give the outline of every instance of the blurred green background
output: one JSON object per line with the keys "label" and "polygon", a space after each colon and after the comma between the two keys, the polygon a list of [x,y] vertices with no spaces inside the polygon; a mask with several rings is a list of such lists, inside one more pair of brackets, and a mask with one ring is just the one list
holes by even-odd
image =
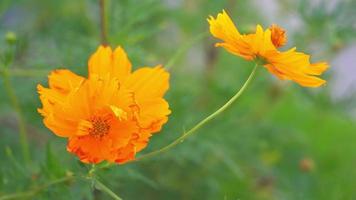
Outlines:
{"label": "blurred green background", "polygon": [[[109,40],[112,47],[123,45],[135,67],[170,63],[171,85],[167,98],[173,111],[162,132],[152,137],[148,147],[142,154],[155,150],[169,143],[228,100],[241,86],[252,69],[253,64],[214,47],[215,40],[208,33],[207,16],[216,14],[225,8],[230,14],[242,33],[252,31],[258,22],[266,27],[276,22],[289,31],[289,47],[297,46],[299,50],[312,54],[312,61],[326,60],[331,64],[331,69],[322,77],[329,81],[326,86],[317,89],[303,88],[292,82],[278,80],[262,68],[253,83],[233,107],[197,133],[165,154],[151,159],[98,171],[98,178],[123,199],[159,199],[290,200],[356,200],[356,121],[355,116],[356,49],[356,0],[338,0],[265,0],[261,1],[229,0],[107,0],[107,13]],[[7,199],[10,194],[18,195],[18,199],[42,199],[91,200],[112,199],[108,195],[92,187],[90,182],[77,179],[45,187],[49,183],[71,174],[86,174],[91,166],[81,164],[76,157],[66,152],[64,139],[57,137],[45,128],[36,109],[41,106],[35,89],[38,83],[46,84],[48,71],[64,67],[82,75],[87,75],[87,60],[100,43],[99,14],[99,1],[89,0],[0,0],[0,37],[1,73],[4,72],[4,62],[11,60],[11,52],[15,52],[11,63],[6,71],[19,102],[22,115],[19,114],[4,86],[3,75],[0,82],[0,199]],[[31,161],[25,163],[21,151],[18,123],[21,118],[25,123],[25,129],[28,135]]]}

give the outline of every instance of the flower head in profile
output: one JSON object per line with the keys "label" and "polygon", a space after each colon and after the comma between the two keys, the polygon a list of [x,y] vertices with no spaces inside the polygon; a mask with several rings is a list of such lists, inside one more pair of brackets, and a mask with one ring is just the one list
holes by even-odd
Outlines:
{"label": "flower head in profile", "polygon": [[318,77],[317,76],[322,74],[328,67],[327,62],[310,63],[310,56],[301,52],[297,52],[295,48],[282,52],[277,49],[287,44],[287,38],[285,30],[276,25],[273,25],[269,28],[265,30],[259,25],[257,25],[255,33],[247,34],[241,34],[232,21],[228,14],[223,9],[223,12],[218,14],[216,18],[211,16],[208,20],[210,27],[210,31],[213,36],[224,41],[221,43],[217,43],[216,46],[225,48],[229,52],[250,61],[255,60],[263,64],[264,67],[271,73],[283,80],[292,80],[301,85],[307,87],[318,87],[324,84],[326,81]]}
{"label": "flower head in profile", "polygon": [[98,163],[105,160],[109,162],[123,163],[134,159],[136,154],[147,146],[150,137],[161,130],[162,125],[166,123],[170,114],[169,105],[163,97],[169,87],[169,74],[160,66],[152,67],[144,67],[132,72],[131,64],[124,50],[120,46],[113,51],[110,47],[100,46],[96,52],[90,57],[88,64],[88,77],[83,77],[65,69],[56,70],[50,73],[48,80],[49,84],[48,88],[38,85],[38,91],[43,108],[37,110],[43,117],[45,126],[58,136],[68,138],[67,151],[77,155],[82,162],[89,163]]}

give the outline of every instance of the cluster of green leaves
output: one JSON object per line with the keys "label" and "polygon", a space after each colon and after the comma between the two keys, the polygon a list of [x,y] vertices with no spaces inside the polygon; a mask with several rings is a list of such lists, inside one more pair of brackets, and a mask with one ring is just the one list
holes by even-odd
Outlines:
{"label": "cluster of green leaves", "polygon": [[[329,85],[318,89],[303,88],[291,82],[281,82],[261,68],[254,83],[231,109],[193,136],[159,157],[96,171],[97,178],[124,199],[336,199],[356,199],[356,172],[354,168],[356,153],[354,146],[356,127],[355,121],[343,106],[331,100]],[[70,1],[5,0],[0,2],[0,54],[4,55],[9,51],[15,52],[13,62],[9,65],[10,79],[24,116],[30,146],[31,162],[24,162],[19,141],[18,114],[13,107],[1,80],[0,93],[0,200],[12,197],[19,199],[111,199],[108,195],[95,188],[90,181],[70,177],[88,174],[91,166],[80,163],[76,157],[66,152],[66,141],[52,134],[43,124],[36,110],[40,105],[36,91],[37,83],[46,84],[47,74],[50,70],[64,67],[83,75],[87,73],[86,65],[89,55],[98,47],[100,31],[99,27],[98,2],[93,0]],[[204,34],[208,29],[206,18],[219,12],[224,8],[236,19],[241,30],[246,32],[257,23],[263,22],[256,6],[250,1],[235,1],[229,0],[215,1],[199,0],[195,1],[125,0],[116,1],[108,0],[106,5],[110,42],[112,46],[123,45],[135,67],[171,63],[171,86],[167,96],[172,112],[169,121],[162,132],[152,137],[146,152],[157,149],[172,141],[227,101],[243,83],[254,65],[213,46],[214,40]],[[309,40],[317,38],[327,47],[324,56],[331,59],[336,52],[335,43],[330,34],[343,43],[355,40],[353,26],[347,26],[347,21],[352,19],[347,13],[354,14],[355,6],[352,1],[341,1],[338,9],[329,14],[326,8],[307,6],[308,1],[292,1],[286,7],[299,14],[306,31],[295,33],[294,38],[299,38],[297,46],[309,48]],[[8,30],[17,34],[15,48],[11,50],[5,39]]]}

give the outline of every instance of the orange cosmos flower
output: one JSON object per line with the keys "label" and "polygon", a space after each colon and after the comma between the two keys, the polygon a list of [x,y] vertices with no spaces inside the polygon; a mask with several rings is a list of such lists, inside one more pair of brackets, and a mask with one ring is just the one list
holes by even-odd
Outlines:
{"label": "orange cosmos flower", "polygon": [[169,74],[160,66],[152,67],[144,67],[132,72],[130,62],[124,50],[120,46],[113,51],[110,47],[100,46],[96,52],[90,58],[88,64],[89,76],[85,78],[65,69],[53,71],[49,76],[49,89],[38,84],[38,91],[43,108],[37,110],[44,118],[44,124],[58,136],[68,138],[67,150],[77,155],[83,163],[98,163],[104,160],[111,162],[123,163],[135,158],[135,154],[145,148],[152,134],[161,130],[162,125],[166,123],[170,113],[169,106],[163,97],[169,86]]}
{"label": "orange cosmos flower", "polygon": [[296,52],[296,47],[284,52],[279,51],[278,48],[286,44],[287,40],[286,34],[284,30],[276,25],[273,25],[269,28],[265,30],[259,25],[257,25],[255,33],[249,34],[241,34],[236,27],[224,9],[223,12],[218,14],[217,19],[211,16],[208,20],[210,27],[210,31],[214,37],[223,40],[222,44],[217,42],[216,46],[221,46],[231,53],[247,60],[256,60],[262,63],[269,72],[284,80],[292,80],[305,87],[318,87],[324,84],[326,81],[319,78],[317,76],[322,74],[328,67],[327,62],[322,62],[311,64],[310,61],[310,56],[300,52]]}

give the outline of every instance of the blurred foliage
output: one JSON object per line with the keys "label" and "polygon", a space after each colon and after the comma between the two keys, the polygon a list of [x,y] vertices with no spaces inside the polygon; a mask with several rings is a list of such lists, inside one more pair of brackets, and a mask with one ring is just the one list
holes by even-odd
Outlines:
{"label": "blurred foliage", "polygon": [[[330,96],[332,92],[329,86],[317,89],[302,88],[293,83],[278,81],[261,68],[256,80],[236,105],[222,116],[170,151],[157,158],[115,167],[98,171],[98,178],[124,199],[310,199],[347,200],[356,199],[356,148],[356,122],[340,103],[332,101]],[[13,61],[9,68],[11,80],[22,109],[30,142],[32,162],[27,165],[23,160],[20,149],[17,119],[1,80],[0,90],[0,200],[6,194],[28,195],[17,199],[111,199],[107,195],[94,188],[90,182],[80,179],[69,180],[56,184],[50,184],[74,174],[87,174],[90,167],[79,162],[76,157],[66,153],[65,140],[57,137],[44,127],[36,110],[40,105],[36,91],[36,83],[46,83],[46,75],[51,70],[65,67],[82,75],[86,74],[87,59],[99,44],[99,29],[98,2],[93,0],[62,1],[22,0],[1,0],[0,5],[0,53],[4,59],[10,50],[15,52]],[[108,0],[109,40],[112,46],[123,45],[135,67],[144,65],[167,64],[180,48],[187,49],[186,43],[191,44],[192,40],[208,30],[206,18],[226,8],[237,22],[242,31],[248,31],[257,23],[265,22],[257,1],[157,0]],[[167,97],[173,112],[168,123],[160,134],[154,136],[145,152],[151,151],[167,144],[221,105],[233,95],[245,80],[252,69],[251,64],[213,47],[214,40],[209,37],[200,37],[187,51],[175,58],[171,70],[171,88]],[[280,0],[280,5],[286,12],[295,13],[303,25],[303,30],[294,33],[292,38],[300,49],[305,48],[329,60],[347,44],[355,41],[355,1],[341,0],[331,6],[324,1],[314,4],[307,0],[285,1]],[[9,31],[17,37],[15,46],[9,46]]]}

